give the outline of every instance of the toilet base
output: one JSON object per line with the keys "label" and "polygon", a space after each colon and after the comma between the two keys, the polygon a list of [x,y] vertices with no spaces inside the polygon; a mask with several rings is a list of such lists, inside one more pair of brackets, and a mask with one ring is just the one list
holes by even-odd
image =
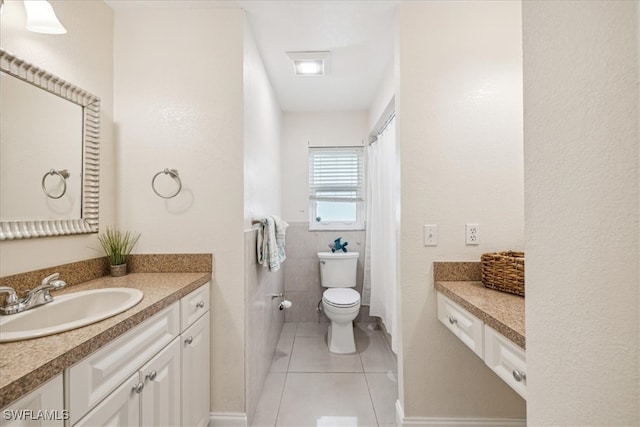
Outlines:
{"label": "toilet base", "polygon": [[338,324],[332,321],[328,328],[328,345],[330,353],[343,354],[350,354],[356,352],[355,342],[352,322],[349,322]]}

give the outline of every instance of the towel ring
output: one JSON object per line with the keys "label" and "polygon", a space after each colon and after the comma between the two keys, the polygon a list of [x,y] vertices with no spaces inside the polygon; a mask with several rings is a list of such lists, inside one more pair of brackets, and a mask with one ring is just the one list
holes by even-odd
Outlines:
{"label": "towel ring", "polygon": [[[160,197],[165,199],[169,199],[174,197],[179,194],[182,188],[182,183],[177,169],[171,169],[165,168],[164,170],[159,172],[155,174],[152,180],[152,188],[156,195]],[[166,174],[170,175],[173,179],[177,181],[178,185],[178,188],[175,193],[167,196],[161,194],[156,190],[155,186],[155,182],[157,177],[162,174]]]}
{"label": "towel ring", "polygon": [[[69,179],[70,173],[65,169],[59,171],[54,169],[49,170],[51,171],[45,173],[42,179],[41,186],[42,184],[42,189],[46,196],[53,199],[59,199],[64,196],[67,190],[67,183],[66,181],[68,177]],[[59,195],[52,195],[47,189],[45,184],[46,178],[50,175],[57,175],[60,179],[63,185],[63,189]]]}

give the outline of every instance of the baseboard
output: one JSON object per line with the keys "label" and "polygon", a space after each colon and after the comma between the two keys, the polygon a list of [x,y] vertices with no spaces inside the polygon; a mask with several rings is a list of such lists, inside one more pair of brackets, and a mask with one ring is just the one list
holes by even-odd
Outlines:
{"label": "baseboard", "polygon": [[396,422],[398,427],[526,427],[526,419],[485,418],[456,418],[434,417],[406,417],[402,407],[398,399],[396,402]]}
{"label": "baseboard", "polygon": [[248,422],[246,413],[232,412],[210,412],[210,418],[209,427],[248,427]]}

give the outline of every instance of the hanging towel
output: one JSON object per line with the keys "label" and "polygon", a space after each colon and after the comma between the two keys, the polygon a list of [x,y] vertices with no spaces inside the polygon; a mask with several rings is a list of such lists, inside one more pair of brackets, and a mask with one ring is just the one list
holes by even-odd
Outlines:
{"label": "hanging towel", "polygon": [[281,263],[286,259],[285,246],[285,235],[288,224],[277,216],[270,216],[259,220],[260,225],[258,229],[257,248],[257,255],[258,263],[270,271],[278,271]]}

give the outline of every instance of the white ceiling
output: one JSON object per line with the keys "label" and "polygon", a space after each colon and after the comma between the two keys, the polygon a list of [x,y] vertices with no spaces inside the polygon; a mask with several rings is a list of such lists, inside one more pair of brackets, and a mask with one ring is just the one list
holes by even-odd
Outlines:
{"label": "white ceiling", "polygon": [[[266,69],[282,109],[287,112],[365,110],[371,106],[377,89],[393,60],[394,33],[393,28],[397,1],[373,0],[345,1],[320,0],[276,1],[244,0],[174,1],[127,1],[107,0],[108,4],[114,8],[143,6],[200,7],[240,7],[244,9]],[[319,77],[294,76],[292,63],[285,52],[292,51],[322,51],[331,50],[331,72],[329,76]]]}
{"label": "white ceiling", "polygon": [[[283,111],[316,111],[365,110],[369,108],[385,73],[392,64],[394,39],[393,25],[395,14],[395,2],[387,1],[240,1],[240,6],[244,8],[268,74]],[[294,76],[292,62],[286,55],[286,51],[327,51],[331,51],[331,71],[329,76],[319,77]]]}

